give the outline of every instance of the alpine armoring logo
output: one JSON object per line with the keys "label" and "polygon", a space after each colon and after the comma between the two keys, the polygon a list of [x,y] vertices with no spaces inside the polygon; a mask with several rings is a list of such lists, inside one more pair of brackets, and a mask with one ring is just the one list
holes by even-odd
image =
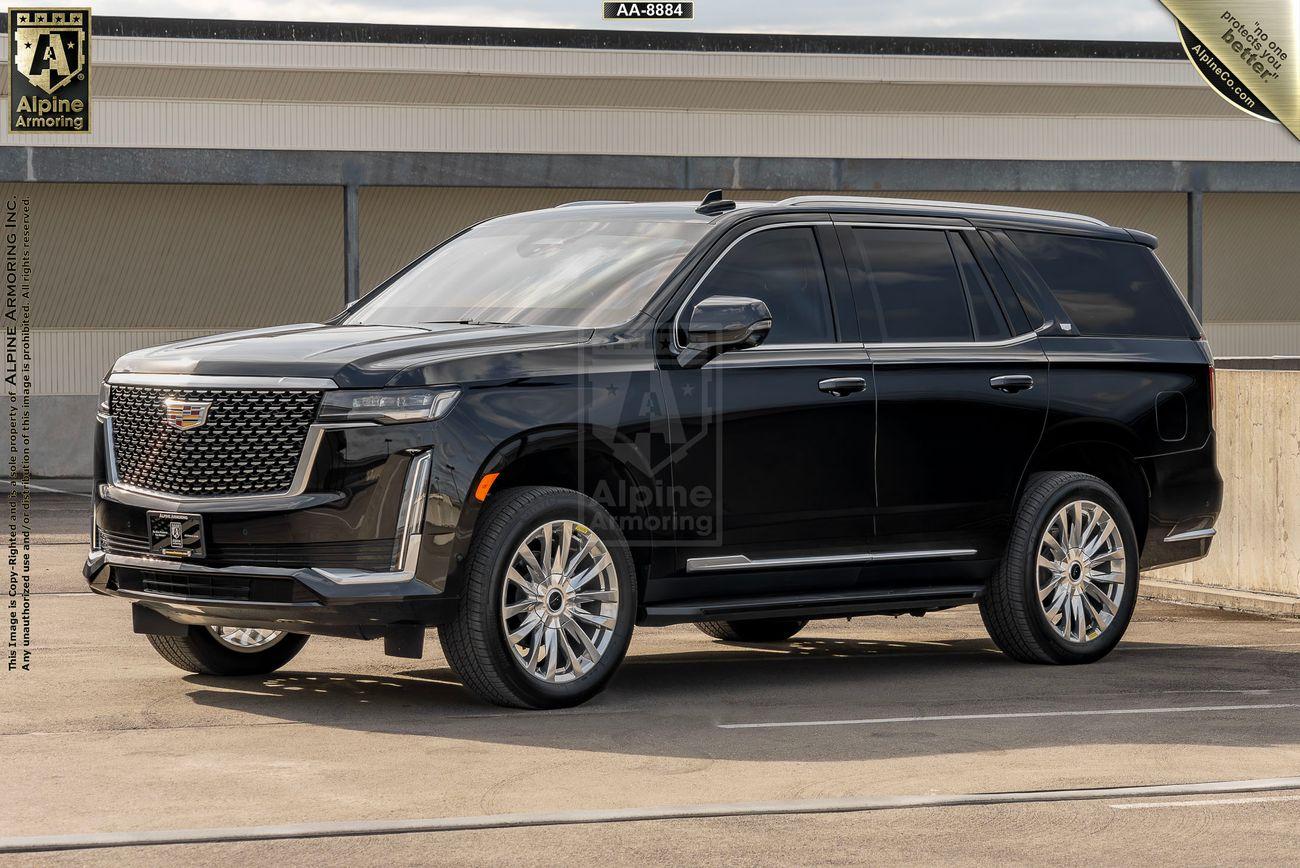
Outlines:
{"label": "alpine armoring logo", "polygon": [[9,9],[8,30],[10,41],[10,62],[9,127],[11,132],[52,133],[85,133],[90,131],[90,100],[89,95],[91,14],[89,9]]}

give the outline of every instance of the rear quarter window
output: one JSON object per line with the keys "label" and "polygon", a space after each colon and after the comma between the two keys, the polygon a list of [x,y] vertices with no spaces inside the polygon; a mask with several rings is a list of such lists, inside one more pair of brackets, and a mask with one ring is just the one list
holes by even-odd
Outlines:
{"label": "rear quarter window", "polygon": [[1080,334],[1098,336],[1195,337],[1197,332],[1174,286],[1148,247],[1130,242],[1023,231],[1007,231],[1007,235],[1038,273]]}

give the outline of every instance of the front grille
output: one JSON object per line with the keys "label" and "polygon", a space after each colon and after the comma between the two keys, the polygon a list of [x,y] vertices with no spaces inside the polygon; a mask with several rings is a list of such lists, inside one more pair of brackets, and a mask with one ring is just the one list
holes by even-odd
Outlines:
{"label": "front grille", "polygon": [[[183,389],[112,385],[110,407],[117,475],[122,483],[157,492],[191,496],[213,496],[285,492],[290,489],[309,429],[316,416],[322,393],[310,390]],[[184,432],[165,423],[164,398],[212,402],[203,425]]]}
{"label": "front grille", "polygon": [[142,590],[146,592],[193,598],[248,601],[252,599],[251,589],[252,579],[245,577],[193,577],[181,575],[146,573],[142,581]]}
{"label": "front grille", "polygon": [[150,552],[150,544],[147,538],[133,536],[129,534],[106,531],[101,528],[97,528],[97,536],[99,545],[105,553],[129,556],[148,556]]}
{"label": "front grille", "polygon": [[303,603],[316,602],[320,599],[299,582],[289,578],[235,576],[182,572],[158,572],[113,566],[110,580],[117,590],[141,592],[180,598],[263,603]]}
{"label": "front grille", "polygon": [[[215,567],[234,566],[251,566],[289,568],[319,567],[324,568],[346,568],[379,571],[390,569],[395,555],[395,539],[374,539],[368,540],[326,541],[306,543],[230,543],[208,542],[204,558],[186,559],[188,563]],[[137,557],[151,557],[150,544],[146,537],[124,532],[116,532],[98,528],[99,546],[108,554]]]}

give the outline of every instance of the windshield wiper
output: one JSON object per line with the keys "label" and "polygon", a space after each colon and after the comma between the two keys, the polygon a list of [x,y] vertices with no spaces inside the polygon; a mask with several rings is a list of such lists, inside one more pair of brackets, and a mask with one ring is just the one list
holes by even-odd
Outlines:
{"label": "windshield wiper", "polygon": [[476,326],[496,325],[497,326],[514,326],[518,324],[514,323],[491,321],[469,318],[471,319],[464,319],[445,321],[421,321],[421,324],[456,324]]}

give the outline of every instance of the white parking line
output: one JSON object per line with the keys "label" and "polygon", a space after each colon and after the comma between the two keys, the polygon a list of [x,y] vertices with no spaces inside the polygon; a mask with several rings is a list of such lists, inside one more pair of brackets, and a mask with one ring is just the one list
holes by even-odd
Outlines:
{"label": "white parking line", "polygon": [[1072,801],[1143,797],[1300,790],[1300,777],[1089,789],[935,795],[907,795],[795,800],[592,809],[437,818],[308,822],[289,825],[192,829],[174,829],[0,838],[0,853],[24,853],[139,846],[365,836],[705,818],[863,812],[906,809]]}
{"label": "white parking line", "polygon": [[1212,713],[1230,711],[1255,711],[1300,708],[1300,703],[1266,704],[1105,709],[1029,712],[1016,712],[895,717],[800,721],[715,724],[720,729],[746,729],[861,725],[978,720],[1075,717],[1122,715]]}
{"label": "white parking line", "polygon": [[1237,805],[1278,802],[1300,801],[1300,795],[1290,795],[1288,796],[1273,796],[1225,799],[1210,799],[1178,801],[1112,804],[1110,807],[1117,810],[1124,810],[1158,808],[1172,808]]}

